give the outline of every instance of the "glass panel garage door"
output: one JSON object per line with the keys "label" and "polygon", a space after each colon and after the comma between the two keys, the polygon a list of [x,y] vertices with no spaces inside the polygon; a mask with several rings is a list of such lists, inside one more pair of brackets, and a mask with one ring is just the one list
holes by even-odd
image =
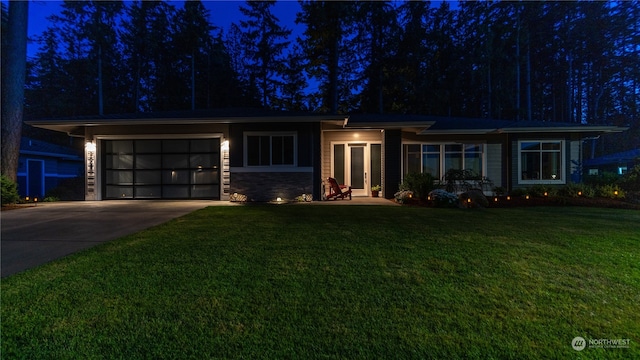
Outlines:
{"label": "glass panel garage door", "polygon": [[219,199],[220,187],[220,145],[218,137],[210,139],[174,139],[152,140],[105,140],[104,165],[104,199]]}

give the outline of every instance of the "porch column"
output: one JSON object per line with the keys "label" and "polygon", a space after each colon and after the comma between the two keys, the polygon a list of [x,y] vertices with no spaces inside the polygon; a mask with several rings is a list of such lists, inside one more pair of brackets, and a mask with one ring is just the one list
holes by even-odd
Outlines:
{"label": "porch column", "polygon": [[402,141],[401,130],[397,129],[385,130],[384,135],[384,147],[385,151],[384,166],[384,197],[391,200],[399,189],[399,185],[402,177],[401,171],[402,157]]}
{"label": "porch column", "polygon": [[322,200],[322,155],[321,157],[322,149],[322,132],[321,123],[312,123],[312,161],[313,171],[312,190],[313,200]]}

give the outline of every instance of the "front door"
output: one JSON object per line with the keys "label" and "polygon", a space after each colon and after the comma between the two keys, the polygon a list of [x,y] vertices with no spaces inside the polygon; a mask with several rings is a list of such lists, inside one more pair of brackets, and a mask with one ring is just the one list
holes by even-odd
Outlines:
{"label": "front door", "polygon": [[[379,171],[380,167],[379,165],[380,159],[379,155],[380,149],[380,145],[360,142],[348,142],[344,143],[333,143],[333,151],[332,176],[337,180],[339,184],[345,184],[351,186],[353,196],[369,196],[372,179],[371,169],[374,168],[374,178]],[[378,173],[377,178],[381,177]]]}
{"label": "front door", "polygon": [[367,175],[368,171],[367,151],[367,144],[349,144],[348,147],[347,166],[349,171],[347,172],[348,184],[351,185],[353,196],[368,196],[368,179]]}

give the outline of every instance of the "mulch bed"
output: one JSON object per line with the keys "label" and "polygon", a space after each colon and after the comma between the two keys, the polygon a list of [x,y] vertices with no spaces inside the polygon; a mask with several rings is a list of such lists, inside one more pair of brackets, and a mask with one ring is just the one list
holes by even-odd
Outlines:
{"label": "mulch bed", "polygon": [[[626,201],[620,199],[598,198],[590,198],[580,197],[576,198],[566,197],[529,197],[528,200],[525,196],[519,197],[511,197],[502,196],[498,197],[487,197],[489,204],[488,208],[509,208],[522,207],[545,206],[572,206],[593,207],[610,208],[640,210],[640,204]],[[434,207],[432,203],[424,200],[411,200],[403,205],[414,206]]]}

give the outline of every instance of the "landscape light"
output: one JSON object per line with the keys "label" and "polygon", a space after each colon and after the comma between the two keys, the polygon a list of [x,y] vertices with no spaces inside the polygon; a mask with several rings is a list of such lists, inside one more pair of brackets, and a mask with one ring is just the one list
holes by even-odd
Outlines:
{"label": "landscape light", "polygon": [[578,196],[582,196],[582,192],[580,191],[578,191]]}
{"label": "landscape light", "polygon": [[509,196],[508,195],[506,199],[508,200],[511,200],[511,197]]}
{"label": "landscape light", "polygon": [[494,197],[494,202],[498,202],[498,197]]}
{"label": "landscape light", "polygon": [[525,195],[525,199],[528,200],[529,200],[530,196],[529,195]]}
{"label": "landscape light", "polygon": [[614,190],[614,195],[617,196],[618,196],[618,190]]}
{"label": "landscape light", "polygon": [[548,195],[548,193],[546,192],[544,192],[544,196],[547,197]]}

